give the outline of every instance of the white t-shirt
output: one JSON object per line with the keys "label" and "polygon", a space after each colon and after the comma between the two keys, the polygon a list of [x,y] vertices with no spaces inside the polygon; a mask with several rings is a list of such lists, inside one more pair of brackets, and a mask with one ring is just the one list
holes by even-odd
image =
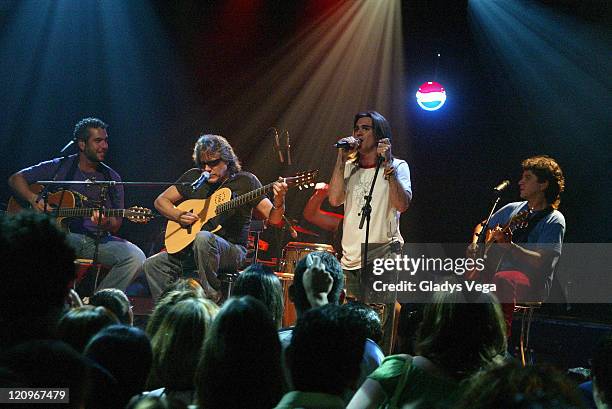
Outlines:
{"label": "white t-shirt", "polygon": [[[344,170],[345,192],[344,215],[342,240],[343,256],[341,260],[342,267],[347,270],[353,270],[361,268],[361,245],[365,242],[366,224],[360,231],[359,226],[361,218],[360,214],[365,201],[365,197],[369,192],[376,168],[360,168],[357,163],[347,162]],[[370,226],[369,243],[387,244],[393,241],[397,241],[403,244],[403,240],[399,228],[400,212],[391,206],[389,199],[389,181],[384,179],[384,170],[382,166],[379,171],[371,202],[372,209]],[[412,196],[409,166],[404,160],[392,159],[397,179],[402,187]]]}

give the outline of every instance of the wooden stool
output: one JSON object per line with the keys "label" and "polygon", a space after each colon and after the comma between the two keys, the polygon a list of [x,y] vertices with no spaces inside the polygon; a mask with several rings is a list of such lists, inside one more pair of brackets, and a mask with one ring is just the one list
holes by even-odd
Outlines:
{"label": "wooden stool", "polygon": [[[521,362],[523,366],[526,366],[528,360],[531,364],[533,361],[532,353],[528,350],[529,346],[530,329],[534,311],[542,306],[542,302],[524,302],[515,304],[514,311],[516,313],[521,313],[521,322],[520,345]],[[526,358],[529,353],[529,359]]]}

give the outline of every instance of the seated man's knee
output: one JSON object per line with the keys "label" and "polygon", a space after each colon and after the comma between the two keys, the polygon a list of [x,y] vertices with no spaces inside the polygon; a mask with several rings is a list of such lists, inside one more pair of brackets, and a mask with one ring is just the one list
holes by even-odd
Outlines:
{"label": "seated man's knee", "polygon": [[200,231],[196,236],[195,241],[194,239],[194,244],[197,248],[206,247],[216,247],[216,239],[215,234],[207,231]]}

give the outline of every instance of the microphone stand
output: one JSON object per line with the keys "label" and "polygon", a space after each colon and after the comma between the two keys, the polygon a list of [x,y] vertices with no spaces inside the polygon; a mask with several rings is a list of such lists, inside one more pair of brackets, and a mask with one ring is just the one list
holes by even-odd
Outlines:
{"label": "microphone stand", "polygon": [[385,159],[381,156],[378,156],[377,161],[377,165],[370,189],[368,195],[365,196],[365,202],[362,208],[361,213],[361,218],[359,226],[359,230],[363,229],[364,220],[366,223],[366,227],[364,249],[363,263],[362,270],[362,276],[364,276],[367,272],[368,255],[369,237],[371,214],[372,209],[371,204],[372,196],[375,185],[380,168]]}

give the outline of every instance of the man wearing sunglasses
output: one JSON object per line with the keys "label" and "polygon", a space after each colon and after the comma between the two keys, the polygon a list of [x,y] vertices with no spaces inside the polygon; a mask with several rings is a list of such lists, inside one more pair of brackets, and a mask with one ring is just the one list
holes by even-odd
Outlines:
{"label": "man wearing sunglasses", "polygon": [[[186,270],[197,270],[201,283],[207,296],[217,302],[221,298],[220,290],[221,284],[217,274],[237,272],[245,260],[251,214],[254,208],[266,217],[274,224],[280,223],[284,212],[284,203],[287,186],[284,182],[275,182],[273,187],[274,195],[274,203],[264,195],[256,199],[223,214],[221,223],[222,228],[214,233],[202,230],[198,233],[192,245],[175,254],[159,253],[147,259],[144,264],[144,269],[154,300],[158,299],[161,293]],[[228,141],[223,136],[206,134],[201,136],[195,144],[193,157],[196,167],[187,171],[179,178],[178,182],[187,182],[189,185],[178,184],[167,188],[155,201],[155,208],[167,218],[184,226],[189,226],[199,220],[196,214],[179,209],[174,205],[188,199],[207,199],[219,188],[229,188],[235,197],[252,191],[262,186],[258,179],[251,173],[242,171],[240,162]]]}

